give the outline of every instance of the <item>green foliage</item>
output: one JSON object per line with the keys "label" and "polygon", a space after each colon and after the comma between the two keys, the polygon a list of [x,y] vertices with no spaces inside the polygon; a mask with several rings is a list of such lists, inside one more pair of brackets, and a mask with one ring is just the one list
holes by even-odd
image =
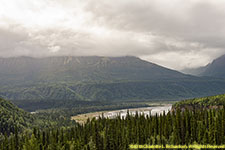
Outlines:
{"label": "green foliage", "polygon": [[25,87],[15,87],[9,90],[8,88],[0,90],[0,94],[2,97],[6,97],[11,100],[18,106],[28,111],[34,111],[39,109],[60,108],[70,108],[75,107],[80,104],[87,103],[91,103],[95,101],[105,102],[109,103],[113,101],[115,102],[124,101],[136,101],[159,100],[176,100],[181,99],[201,96],[205,96],[224,93],[225,85],[224,81],[207,80],[209,81],[200,80],[178,79],[175,81],[133,81],[113,82],[91,83],[50,84],[48,85],[44,84],[36,85]]}
{"label": "green foliage", "polygon": [[19,84],[24,81],[27,84],[40,82],[45,83],[47,82],[54,83],[62,82],[69,83],[77,81],[87,81],[85,82],[94,81],[110,81],[133,80],[146,80],[172,78],[183,78],[187,76],[174,70],[168,69],[146,61],[140,59],[136,57],[99,57],[95,56],[87,57],[70,57],[67,56],[63,57],[57,57],[35,58],[27,57],[5,58],[0,58],[0,83],[7,84]]}
{"label": "green foliage", "polygon": [[163,100],[180,99],[220,94],[225,92],[225,81],[222,79],[217,79],[202,77],[197,77],[186,75],[140,59],[135,57],[54,57],[40,58],[18,57],[16,58],[0,58],[0,97],[11,100],[20,107],[26,110],[32,111],[40,109],[59,108],[69,108],[77,105],[77,101],[105,101],[109,102],[114,101],[129,101],[158,100]]}
{"label": "green foliage", "polygon": [[200,108],[223,108],[221,107],[225,105],[225,94],[221,95],[219,95],[207,97],[197,98],[192,99],[188,100],[181,101],[173,105],[175,106],[172,107],[177,108],[183,108],[187,107],[188,108],[192,108],[193,110],[193,107]]}
{"label": "green foliage", "polygon": [[29,130],[34,127],[37,127],[42,129],[46,128],[50,128],[68,126],[74,125],[75,123],[74,121],[70,120],[70,116],[67,115],[61,111],[59,112],[61,113],[48,113],[32,114],[21,109],[17,107],[10,102],[0,98],[0,140],[3,133],[8,135],[12,133],[21,132],[26,131],[24,130]]}
{"label": "green foliage", "polygon": [[[46,120],[50,120],[50,121],[54,120],[58,122],[58,124],[62,123],[63,126],[63,122],[64,124],[66,120],[71,118],[71,116],[75,116],[75,115],[93,112],[104,111],[116,110],[123,109],[127,109],[143,107],[149,107],[149,105],[148,105],[143,102],[144,103],[134,102],[128,102],[130,103],[120,102],[121,103],[115,102],[108,103],[100,102],[90,102],[88,103],[80,103],[76,105],[78,106],[71,108],[60,108],[52,109],[40,110],[35,114],[33,115],[35,116],[46,122]],[[64,121],[60,121],[60,119],[65,119]]]}
{"label": "green foliage", "polygon": [[96,102],[90,102],[80,101],[76,103],[76,107],[51,109],[41,110],[37,112],[33,112],[33,114],[27,112],[17,107],[10,102],[2,99],[0,99],[0,117],[1,115],[0,124],[0,140],[1,138],[1,134],[8,133],[6,134],[15,133],[15,129],[16,127],[19,131],[23,131],[25,129],[30,129],[33,127],[37,127],[41,129],[47,128],[66,127],[76,124],[74,123],[76,122],[71,120],[71,116],[77,115],[78,114],[98,111],[111,110],[123,109],[128,108],[147,107],[148,105],[141,103],[132,102],[128,103],[124,103],[120,102],[121,103],[114,102],[116,103]]}
{"label": "green foliage", "polygon": [[[163,114],[164,115],[149,116],[145,117],[141,115],[132,116],[128,114],[127,118],[122,118],[118,117],[114,119],[100,118],[96,120],[95,118],[83,125],[78,124],[72,127],[64,128],[45,129],[45,130],[34,129],[32,133],[21,133],[17,140],[17,150],[28,149],[43,149],[48,150],[57,149],[74,150],[72,149],[80,150],[84,149],[99,150],[122,150],[129,149],[129,144],[159,144],[163,145],[168,144],[184,145],[197,144],[203,144],[220,145],[225,144],[225,117],[224,119],[225,112],[225,108],[217,110],[192,110],[194,111],[187,110],[181,111],[177,108],[176,112],[171,112],[167,115]],[[15,149],[15,136],[14,134],[9,137],[5,136],[0,142],[0,147],[3,147],[3,150],[7,149],[11,150]]]}
{"label": "green foliage", "polygon": [[16,128],[21,131],[22,130],[26,129],[26,128],[30,127],[34,120],[34,118],[30,113],[26,112],[21,109],[20,109],[12,104],[11,102],[4,100],[0,98],[0,135],[1,133],[5,133],[10,134],[8,133],[13,132],[14,133],[16,129],[14,128]]}

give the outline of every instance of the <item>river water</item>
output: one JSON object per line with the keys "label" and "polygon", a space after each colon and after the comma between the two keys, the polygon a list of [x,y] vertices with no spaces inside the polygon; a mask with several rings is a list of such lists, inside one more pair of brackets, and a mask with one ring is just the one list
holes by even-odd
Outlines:
{"label": "river water", "polygon": [[138,113],[139,115],[143,115],[145,116],[149,115],[153,115],[153,116],[157,114],[159,114],[157,115],[163,114],[164,111],[166,115],[171,109],[172,107],[172,105],[167,104],[169,105],[159,106],[148,107],[142,108],[126,109],[111,111],[103,113],[104,117],[107,118],[114,118],[118,116],[122,117],[120,118],[125,118],[125,116],[126,118],[128,111],[130,115],[136,115]]}

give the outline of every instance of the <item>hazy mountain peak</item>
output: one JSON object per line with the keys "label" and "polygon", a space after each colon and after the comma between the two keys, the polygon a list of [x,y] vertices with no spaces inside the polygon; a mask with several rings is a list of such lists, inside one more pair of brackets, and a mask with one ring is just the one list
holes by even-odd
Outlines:
{"label": "hazy mountain peak", "polygon": [[197,68],[186,69],[182,70],[183,73],[195,75],[200,76],[209,76],[214,77],[225,78],[225,69],[224,71],[225,65],[225,55],[223,55],[213,60],[212,62],[205,66]]}
{"label": "hazy mountain peak", "polygon": [[91,80],[95,81],[116,80],[144,80],[161,79],[180,78],[187,77],[183,74],[178,72],[140,59],[141,58],[131,56],[117,57],[88,56],[59,56],[57,57],[52,57],[38,58],[26,57],[4,58],[0,58],[0,81],[4,82],[11,81],[9,82],[18,81],[28,81],[32,82],[41,81],[50,81],[54,82],[69,81],[73,82],[78,81]]}
{"label": "hazy mountain peak", "polygon": [[[153,63],[142,60],[139,58],[130,56],[120,57],[84,56],[75,57],[75,56],[59,56],[57,57],[34,58],[30,57],[4,58],[0,58],[0,96],[8,99],[17,100],[73,100],[77,101],[102,100],[142,99],[161,98],[167,98],[188,97],[201,95],[219,94],[224,91],[224,82],[216,82],[207,78],[199,78],[183,74],[177,71],[166,68]],[[48,104],[49,107],[52,104]]]}
{"label": "hazy mountain peak", "polygon": [[199,75],[209,76],[218,77],[220,77],[225,78],[225,55],[223,55],[217,58],[218,59],[213,60],[213,62],[209,64],[205,67],[205,71]]}

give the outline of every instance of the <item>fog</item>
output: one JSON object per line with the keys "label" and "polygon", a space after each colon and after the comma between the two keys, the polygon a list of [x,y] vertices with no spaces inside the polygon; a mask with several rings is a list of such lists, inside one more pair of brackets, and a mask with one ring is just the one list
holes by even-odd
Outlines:
{"label": "fog", "polygon": [[225,0],[216,1],[214,0],[156,0],[104,0],[40,0],[36,1],[24,0],[0,0],[0,57],[25,56],[39,57],[69,55],[78,56],[89,56],[93,55],[108,56],[119,56],[132,55],[167,67],[180,70],[186,68],[190,68],[203,66],[209,63],[217,57],[225,53]]}

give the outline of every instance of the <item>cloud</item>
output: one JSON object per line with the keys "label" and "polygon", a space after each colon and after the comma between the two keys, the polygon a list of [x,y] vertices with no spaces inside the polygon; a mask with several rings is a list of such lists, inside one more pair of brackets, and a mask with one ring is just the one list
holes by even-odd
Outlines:
{"label": "cloud", "polygon": [[134,55],[170,68],[179,69],[195,67],[205,65],[217,57],[225,53],[225,42],[222,40],[225,39],[225,0],[216,1],[212,0],[191,0],[187,1],[173,0],[109,0],[88,0],[84,1],[80,0],[41,0],[37,1],[21,0],[2,0],[0,3],[0,56],[5,57],[26,55],[37,57],[66,55],[85,56],[90,55],[115,56]]}

